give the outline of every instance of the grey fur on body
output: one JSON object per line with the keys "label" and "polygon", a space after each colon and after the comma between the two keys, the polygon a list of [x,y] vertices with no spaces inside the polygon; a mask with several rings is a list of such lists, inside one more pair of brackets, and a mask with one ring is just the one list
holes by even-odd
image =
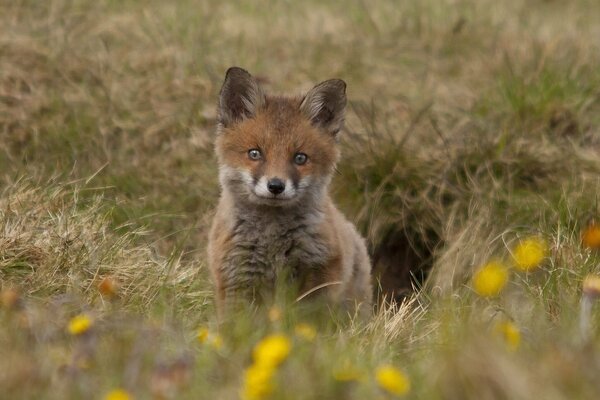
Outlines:
{"label": "grey fur on body", "polygon": [[[268,206],[259,207],[235,204],[231,209],[235,215],[230,216],[232,223],[228,228],[230,230],[232,247],[222,262],[221,272],[223,282],[227,288],[226,293],[228,298],[239,296],[240,292],[250,292],[252,297],[261,296],[274,290],[278,276],[300,279],[307,273],[315,273],[317,268],[327,262],[329,255],[328,245],[319,238],[317,229],[324,216],[322,210],[315,204],[286,208],[285,212]],[[256,293],[257,289],[264,293]],[[225,199],[229,196],[224,194]]]}

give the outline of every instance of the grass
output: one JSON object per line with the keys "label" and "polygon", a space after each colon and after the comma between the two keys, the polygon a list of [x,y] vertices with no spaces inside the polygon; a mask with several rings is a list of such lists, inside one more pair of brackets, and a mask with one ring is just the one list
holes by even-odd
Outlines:
{"label": "grass", "polygon": [[[599,315],[596,305],[588,317],[580,309],[584,277],[600,274],[600,252],[582,246],[581,233],[600,213],[600,69],[597,1],[446,1],[394,2],[389,0],[308,2],[182,0],[175,2],[21,0],[0,3],[0,319],[0,386],[8,398],[100,398],[119,386],[137,398],[238,398],[253,359],[252,348],[267,335],[280,332],[291,340],[291,353],[273,372],[274,399],[340,399],[393,398],[377,381],[377,368],[390,363],[410,380],[409,399],[596,398],[600,390],[597,378],[600,355]],[[219,192],[212,146],[217,95],[226,67],[237,64],[252,71],[269,91],[298,93],[327,78],[340,77],[348,82],[349,112],[342,138],[343,156],[331,189],[336,201],[367,238],[383,292],[395,289],[403,303],[382,306],[366,321],[308,304],[292,304],[282,296],[276,313],[262,310],[217,324],[205,259],[207,231]],[[550,250],[539,267],[528,273],[511,270],[508,284],[497,298],[483,298],[475,292],[470,278],[480,266],[494,259],[508,263],[519,240],[533,235],[544,239]],[[81,313],[91,319],[91,328],[78,336],[67,332],[70,319]],[[510,321],[521,335],[515,348],[497,326]],[[313,340],[295,332],[301,322],[317,330]],[[209,338],[203,344],[195,337],[199,328],[208,328]],[[588,318],[591,328],[582,333],[579,318]]]}

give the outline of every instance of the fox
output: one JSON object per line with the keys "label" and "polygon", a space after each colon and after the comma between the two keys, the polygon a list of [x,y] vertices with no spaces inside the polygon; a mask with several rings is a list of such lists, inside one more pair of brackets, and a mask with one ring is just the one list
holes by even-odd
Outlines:
{"label": "fox", "polygon": [[327,304],[336,304],[364,314],[372,303],[371,264],[365,241],[355,228],[335,206],[328,191],[336,165],[340,157],[339,134],[343,127],[346,105],[346,83],[340,79],[329,79],[315,86],[303,96],[276,96],[265,93],[257,80],[246,69],[232,67],[227,70],[219,95],[215,147],[221,193],[209,234],[208,249],[208,265],[214,281],[217,315],[224,315],[230,309],[251,304],[263,304],[272,299],[280,281],[295,289],[299,299],[308,296],[325,298]]}

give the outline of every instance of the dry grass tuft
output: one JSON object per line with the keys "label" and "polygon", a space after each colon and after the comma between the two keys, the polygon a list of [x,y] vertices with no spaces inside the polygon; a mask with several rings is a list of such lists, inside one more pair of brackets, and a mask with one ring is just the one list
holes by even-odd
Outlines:
{"label": "dry grass tuft", "polygon": [[192,264],[182,265],[179,256],[161,257],[148,244],[137,244],[146,233],[142,230],[133,230],[118,235],[110,225],[110,209],[103,205],[101,195],[83,197],[84,190],[73,184],[63,185],[40,186],[22,180],[5,189],[0,203],[0,215],[2,234],[0,241],[0,270],[3,286],[16,286],[27,296],[45,298],[67,293],[71,298],[88,303],[103,301],[97,288],[104,278],[109,277],[117,282],[123,306],[144,309],[151,307],[160,293],[175,286],[179,289],[193,284],[201,273],[200,266]]}

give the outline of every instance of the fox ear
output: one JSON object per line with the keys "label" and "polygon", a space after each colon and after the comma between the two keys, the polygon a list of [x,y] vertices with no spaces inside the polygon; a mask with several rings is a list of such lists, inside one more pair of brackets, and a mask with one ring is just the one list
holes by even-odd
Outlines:
{"label": "fox ear", "polygon": [[250,73],[243,69],[238,67],[232,67],[227,70],[224,82],[221,89],[218,110],[218,117],[219,123],[226,127],[231,125],[245,118],[252,118],[264,104],[265,97],[256,80]]}
{"label": "fox ear", "polygon": [[335,136],[343,126],[346,102],[346,84],[343,80],[337,79],[332,79],[320,83],[309,91],[303,100],[300,106],[301,111],[310,119],[313,125],[321,128]]}

